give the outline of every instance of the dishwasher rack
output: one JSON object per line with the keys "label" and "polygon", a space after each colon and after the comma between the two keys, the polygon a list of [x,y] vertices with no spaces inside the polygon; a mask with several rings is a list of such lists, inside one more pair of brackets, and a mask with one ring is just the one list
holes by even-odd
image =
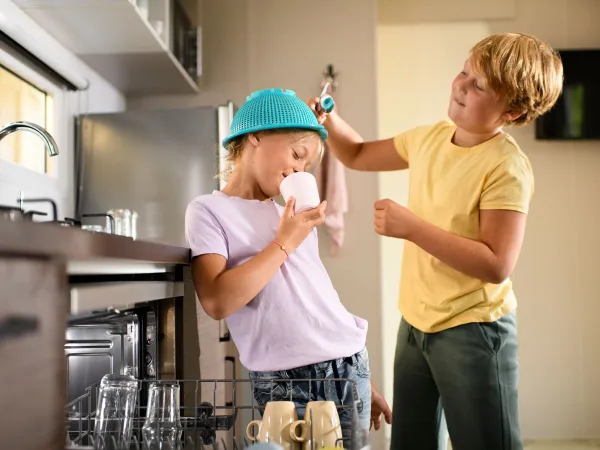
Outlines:
{"label": "dishwasher rack", "polygon": [[[335,403],[338,413],[350,409],[352,420],[352,431],[350,436],[339,440],[338,445],[354,450],[362,449],[368,446],[368,431],[360,428],[358,416],[360,401],[355,380],[347,379],[267,379],[163,380],[138,380],[138,391],[137,402],[134,413],[132,439],[129,450],[145,450],[142,440],[142,429],[146,416],[146,402],[150,385],[163,382],[176,383],[180,386],[180,419],[183,431],[178,447],[164,450],[237,450],[251,447],[255,444],[244,436],[237,436],[239,425],[246,425],[240,417],[247,416],[247,422],[260,418],[264,407],[257,404],[252,394],[250,404],[237,402],[242,385],[253,387],[253,383],[259,382],[271,384],[271,399],[275,389],[283,383],[287,385],[286,399],[298,403],[307,400],[294,398],[295,386],[301,384],[308,385],[308,395],[311,400],[315,388],[327,386],[327,383],[339,383],[345,393],[350,388],[351,399],[347,404]],[[99,385],[93,383],[83,394],[66,405],[67,448],[73,449],[94,448],[93,434]],[[227,436],[219,438],[216,433],[225,430]],[[232,401],[219,400],[228,393]],[[312,436],[312,423],[308,431]]]}

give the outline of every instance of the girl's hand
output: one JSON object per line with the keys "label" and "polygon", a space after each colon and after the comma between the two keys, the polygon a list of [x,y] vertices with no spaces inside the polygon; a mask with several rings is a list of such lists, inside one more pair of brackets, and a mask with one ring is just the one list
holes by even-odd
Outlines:
{"label": "girl's hand", "polygon": [[375,230],[379,235],[404,239],[409,239],[411,234],[418,228],[420,219],[416,215],[406,208],[388,199],[375,201],[374,210],[374,222]]}
{"label": "girl's hand", "polygon": [[[307,105],[308,105],[315,115],[320,125],[321,124],[322,125],[325,121],[327,119],[328,113],[326,113],[317,109],[317,106],[319,102],[319,97],[315,97],[313,98],[312,98],[307,101]],[[334,113],[332,112],[336,110],[334,106],[334,110],[330,113],[328,114]]]}
{"label": "girl's hand", "polygon": [[275,240],[280,244],[286,247],[286,250],[290,253],[298,247],[310,233],[314,227],[324,224],[325,218],[326,201],[324,201],[317,207],[310,210],[304,211],[297,214],[294,213],[295,200],[292,196],[286,204],[285,209],[281,218],[279,228]]}
{"label": "girl's hand", "polygon": [[371,382],[371,412],[370,429],[374,428],[377,432],[381,427],[381,417],[383,416],[386,423],[391,425],[392,419],[392,412],[387,402],[381,393],[378,392]]}

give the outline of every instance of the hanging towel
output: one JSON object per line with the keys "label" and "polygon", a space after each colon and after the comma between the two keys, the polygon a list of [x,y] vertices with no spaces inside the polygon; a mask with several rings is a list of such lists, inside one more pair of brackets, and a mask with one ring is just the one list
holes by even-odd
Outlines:
{"label": "hanging towel", "polygon": [[[327,143],[325,143],[325,152],[321,164],[317,167],[316,176],[319,187],[320,195],[322,200],[327,200],[327,205],[325,222],[324,226],[327,234],[330,240],[329,245],[329,253],[333,256],[337,255],[344,242],[345,233],[344,215],[348,210],[348,198],[344,166],[327,147]],[[321,89],[325,86],[326,80],[324,80]],[[336,100],[336,108],[338,108],[337,98]]]}

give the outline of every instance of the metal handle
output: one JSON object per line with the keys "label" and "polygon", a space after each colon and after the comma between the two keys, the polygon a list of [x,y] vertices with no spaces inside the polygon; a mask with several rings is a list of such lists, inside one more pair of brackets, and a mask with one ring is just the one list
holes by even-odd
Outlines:
{"label": "metal handle", "polygon": [[222,342],[227,342],[231,340],[231,336],[229,330],[227,330],[223,335],[221,331],[222,325],[224,322],[224,320],[220,320],[218,323],[219,329],[219,341]]}
{"label": "metal handle", "polygon": [[32,198],[26,199],[21,196],[17,201],[23,210],[22,205],[24,203],[50,203],[52,208],[52,220],[57,222],[58,218],[58,208],[56,203],[53,199],[47,198]]}
{"label": "metal handle", "polygon": [[28,211],[24,212],[24,215],[30,218],[31,218],[35,215],[41,216],[45,216],[49,215],[45,212],[30,210],[32,211]]}
{"label": "metal handle", "polygon": [[13,338],[32,333],[38,330],[39,326],[39,319],[34,316],[21,316],[15,315],[13,316],[9,316],[3,319],[0,319],[0,341],[7,339]]}
{"label": "metal handle", "polygon": [[74,218],[65,217],[64,220],[64,221],[73,225],[74,226],[81,226],[81,221],[78,220]]}
{"label": "metal handle", "polygon": [[[226,356],[225,358],[225,362],[229,362],[232,363],[233,370],[232,379],[236,379],[236,365],[235,358],[231,356]],[[230,402],[225,402],[225,406],[228,407],[233,407],[235,402],[235,398]]]}

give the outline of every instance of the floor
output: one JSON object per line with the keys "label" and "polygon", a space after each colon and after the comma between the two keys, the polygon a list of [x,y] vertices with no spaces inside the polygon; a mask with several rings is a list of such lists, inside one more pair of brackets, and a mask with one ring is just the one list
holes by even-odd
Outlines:
{"label": "floor", "polygon": [[537,442],[533,442],[525,443],[525,450],[583,450],[600,449],[600,441],[586,441],[583,440],[579,441],[559,441]]}
{"label": "floor", "polygon": [[[592,441],[581,440],[577,441],[537,441],[525,442],[524,450],[591,450],[600,449],[600,441]],[[452,450],[450,444],[447,450]]]}

